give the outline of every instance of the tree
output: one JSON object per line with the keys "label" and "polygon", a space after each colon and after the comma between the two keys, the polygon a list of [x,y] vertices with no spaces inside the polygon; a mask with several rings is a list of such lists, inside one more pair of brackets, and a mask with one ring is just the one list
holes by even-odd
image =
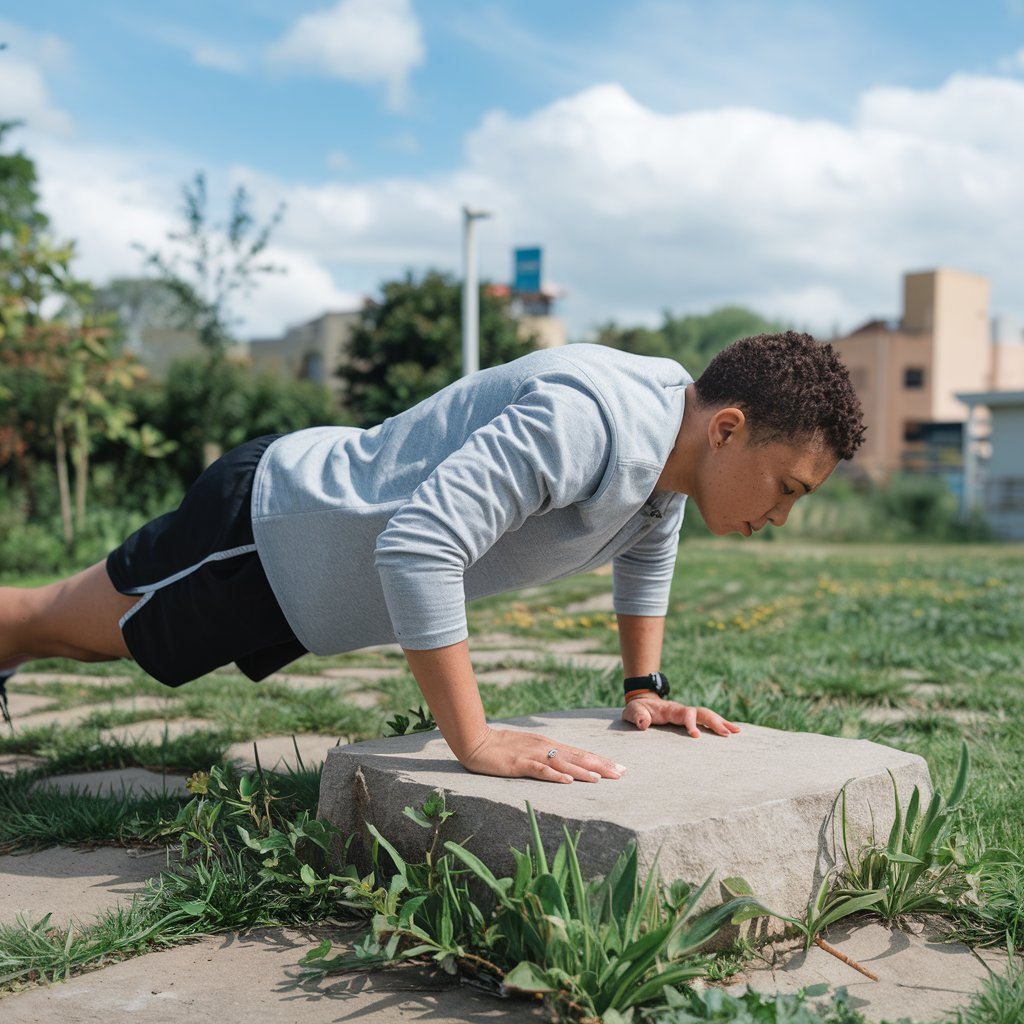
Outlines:
{"label": "tree", "polygon": [[594,340],[598,343],[642,355],[665,356],[675,359],[696,377],[719,351],[740,338],[758,334],[776,332],[785,328],[768,320],[757,313],[740,306],[726,306],[707,314],[676,317],[665,311],[660,328],[631,327],[626,329],[612,322],[600,328]]}
{"label": "tree", "polygon": [[[63,534],[69,551],[85,519],[90,453],[98,438],[120,440],[155,455],[167,449],[162,438],[148,428],[132,428],[133,414],[123,398],[145,372],[130,356],[120,354],[118,341],[110,326],[96,321],[90,312],[91,288],[72,275],[73,243],[53,244],[46,236],[47,219],[37,208],[34,164],[21,153],[0,155],[0,400],[0,464],[13,462],[23,481],[29,479],[25,463],[31,448],[50,445],[58,486]],[[0,126],[0,141],[10,125]],[[59,311],[54,315],[46,311],[55,305]]]}
{"label": "tree", "polygon": [[[181,486],[186,488],[203,468],[199,455],[204,443],[212,442],[226,450],[254,437],[272,433],[286,432],[337,422],[337,403],[329,389],[321,384],[309,381],[294,381],[267,374],[253,375],[249,368],[226,360],[212,365],[202,357],[175,361],[161,389],[140,389],[135,398],[140,417],[156,426],[161,433],[180,442],[180,448],[169,457],[168,462]],[[210,407],[218,411],[210,434],[211,423],[201,412]]]}
{"label": "tree", "polygon": [[179,326],[193,330],[213,361],[223,358],[234,341],[234,330],[239,321],[232,311],[232,301],[252,291],[259,276],[283,271],[281,267],[257,261],[268,245],[271,233],[282,218],[284,207],[280,205],[267,224],[258,229],[251,213],[248,192],[240,185],[232,195],[229,216],[225,224],[212,223],[210,219],[205,175],[199,171],[183,189],[184,229],[167,234],[172,246],[171,252],[149,251],[140,245],[147,266],[156,271],[157,278],[172,295],[176,303]]}
{"label": "tree", "polygon": [[[34,162],[20,150],[14,153],[0,153],[0,251],[8,251],[12,248],[15,235],[25,230],[32,236],[36,236],[46,229],[48,222],[46,216],[38,207],[39,198],[36,189],[37,177]],[[8,133],[20,124],[16,121],[0,122],[0,145]]]}
{"label": "tree", "polygon": [[145,265],[156,271],[159,284],[172,296],[178,326],[195,331],[198,339],[207,352],[211,386],[198,392],[199,445],[204,465],[213,461],[224,449],[219,436],[224,434],[222,415],[223,384],[231,375],[224,370],[225,359],[235,339],[234,332],[240,319],[233,314],[232,302],[255,289],[259,276],[283,271],[281,267],[258,261],[269,243],[270,234],[283,215],[284,205],[279,206],[267,224],[258,229],[251,213],[248,192],[240,185],[232,195],[228,220],[222,225],[210,220],[205,174],[199,171],[183,189],[184,229],[167,234],[173,248],[167,253],[139,248],[145,255]]}
{"label": "tree", "polygon": [[[408,408],[459,378],[461,370],[461,283],[448,274],[430,270],[418,281],[410,271],[403,279],[382,284],[380,301],[366,303],[352,336],[350,361],[337,370],[344,382],[344,405],[357,424],[367,427]],[[481,364],[482,368],[511,361],[536,347],[536,338],[531,335],[524,337],[505,300],[494,295],[484,285],[479,303]]]}

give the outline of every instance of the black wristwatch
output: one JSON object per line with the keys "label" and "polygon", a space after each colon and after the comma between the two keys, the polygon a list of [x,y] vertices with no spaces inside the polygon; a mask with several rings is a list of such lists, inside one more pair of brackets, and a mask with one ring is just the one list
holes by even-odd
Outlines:
{"label": "black wristwatch", "polygon": [[663,699],[668,697],[670,688],[667,678],[659,671],[644,676],[624,678],[624,694],[627,701],[635,697],[640,696],[649,691]]}

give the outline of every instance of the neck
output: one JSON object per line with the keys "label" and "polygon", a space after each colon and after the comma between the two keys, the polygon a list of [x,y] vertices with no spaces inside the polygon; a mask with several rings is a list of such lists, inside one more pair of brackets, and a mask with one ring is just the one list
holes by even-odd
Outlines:
{"label": "neck", "polygon": [[687,385],[683,418],[674,444],[657,483],[657,488],[691,495],[695,481],[697,460],[702,451],[702,441],[706,442],[708,414],[700,409],[694,384]]}

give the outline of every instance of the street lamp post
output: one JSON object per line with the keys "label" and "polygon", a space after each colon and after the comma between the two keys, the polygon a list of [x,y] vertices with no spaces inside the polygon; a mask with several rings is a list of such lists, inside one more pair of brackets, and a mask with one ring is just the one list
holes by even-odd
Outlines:
{"label": "street lamp post", "polygon": [[462,317],[462,375],[466,376],[479,369],[479,322],[477,257],[474,224],[476,220],[492,216],[488,211],[476,210],[464,205],[462,209],[463,215],[463,270]]}

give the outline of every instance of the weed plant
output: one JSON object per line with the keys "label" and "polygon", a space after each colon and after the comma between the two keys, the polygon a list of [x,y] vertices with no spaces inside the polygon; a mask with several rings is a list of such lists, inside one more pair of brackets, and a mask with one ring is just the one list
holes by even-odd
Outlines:
{"label": "weed plant", "polygon": [[34,982],[53,982],[67,979],[74,972],[177,943],[198,932],[194,918],[181,909],[160,915],[156,902],[138,899],[103,913],[89,925],[61,927],[52,923],[50,913],[35,921],[28,921],[19,914],[14,925],[0,925],[0,992],[20,989]]}
{"label": "weed plant", "polygon": [[978,866],[968,863],[964,848],[966,837],[955,832],[960,820],[959,811],[966,795],[969,766],[969,748],[964,742],[956,778],[947,801],[937,789],[924,808],[920,788],[915,785],[905,814],[893,779],[894,821],[884,847],[873,840],[865,849],[851,853],[848,839],[845,786],[840,796],[840,819],[845,867],[839,872],[839,887],[830,897],[835,902],[872,897],[871,911],[890,924],[912,914],[949,914],[971,890],[970,871]]}
{"label": "weed plant", "polygon": [[750,989],[738,996],[717,988],[685,988],[665,991],[665,1005],[641,1010],[639,1016],[610,1013],[604,1017],[605,1024],[701,1024],[708,1021],[723,1024],[867,1024],[866,1018],[850,1006],[846,990],[840,989],[828,999],[822,999],[828,987],[822,984],[791,994],[766,995]]}
{"label": "weed plant", "polygon": [[171,794],[159,792],[141,795],[124,792],[105,795],[94,795],[75,788],[65,791],[40,783],[37,772],[25,772],[10,776],[0,775],[0,854],[61,844],[108,843],[120,840],[127,824],[137,818],[156,820],[176,811],[181,801]]}
{"label": "weed plant", "polygon": [[144,767],[158,772],[189,773],[198,765],[222,764],[230,739],[221,732],[199,731],[172,738],[166,736],[158,742],[112,738],[101,741],[95,728],[79,727],[60,729],[55,727],[20,731],[12,737],[0,737],[0,753],[27,754],[45,759],[45,775],[51,776],[69,773],[135,767]]}
{"label": "weed plant", "polygon": [[989,976],[978,991],[973,995],[967,1007],[957,1013],[954,1024],[1020,1024],[1024,1019],[1024,969],[1013,955],[1014,946],[1010,943],[1010,959],[1005,973],[999,974],[990,971]]}
{"label": "weed plant", "polygon": [[[1024,694],[1019,683],[1024,673],[1024,549],[1008,547],[832,547],[685,541],[681,549],[663,665],[677,692],[743,722],[875,739],[925,756],[939,791],[954,794],[964,734],[971,747],[971,795],[943,817],[944,837],[914,851],[914,830],[929,817],[925,800],[901,810],[903,836],[867,852],[850,850],[851,873],[839,883],[860,896],[884,890],[891,909],[914,902],[918,888],[903,884],[915,871],[908,855],[928,864],[919,879],[970,887],[953,907],[958,933],[973,942],[1021,944],[1024,898],[1024,809],[1017,779],[1024,754]],[[367,916],[373,928],[360,956],[407,954],[420,941],[431,956],[457,945],[480,975],[501,979],[520,962],[534,963],[520,972],[556,985],[560,962],[506,961],[496,945],[466,940],[481,923],[459,901],[480,883],[469,863],[450,848],[433,847],[425,864],[406,866],[407,889],[383,844],[387,869],[362,878],[349,868],[327,875],[317,859],[325,838],[308,819],[316,800],[316,772],[293,781],[265,774],[246,795],[218,768],[225,789],[193,793],[192,809],[122,805],[109,814],[106,838],[172,842],[180,858],[122,922],[74,933],[28,921],[22,961],[0,960],[0,975],[29,970],[28,948],[36,949],[50,976],[104,954],[98,934],[116,956],[190,934],[264,922],[308,921],[341,913]],[[414,684],[395,659],[375,651],[348,658],[304,659],[294,670],[313,673],[329,665],[394,665],[397,676],[382,687],[380,713],[343,707],[320,690],[310,696],[221,672],[170,696],[187,714],[212,719],[223,732],[150,747],[98,745],[96,730],[43,731],[0,740],[0,749],[48,756],[48,771],[142,764],[188,771],[219,763],[228,739],[292,728],[356,738],[380,735],[386,722],[421,703]],[[596,650],[617,649],[613,616],[568,614],[564,607],[608,589],[606,577],[561,582],[509,600],[492,599],[469,606],[472,633],[506,633],[537,643],[564,636],[585,637]],[[569,707],[616,706],[621,694],[614,674],[555,667],[554,662],[535,664],[537,681],[505,688],[481,686],[490,717]],[[627,1019],[772,1021],[789,1018],[747,1000],[679,989],[688,1003],[673,1003],[667,987],[648,1003],[618,1010]],[[54,823],[31,826],[0,812],[0,834],[7,842],[69,841],[64,807],[54,798]],[[124,694],[150,692],[138,671],[121,664],[88,669],[125,676]],[[1021,983],[1017,975],[993,983],[992,998],[1008,1006]],[[44,798],[21,789],[23,803],[3,804],[39,816]],[[1003,1019],[988,1011],[967,1009],[959,1024],[986,1024]],[[536,883],[541,908],[559,909],[549,882]],[[562,1008],[588,1005],[583,995],[563,984]],[[850,1010],[837,1002],[818,1013],[831,1024]],[[569,882],[559,891],[575,921],[575,897]],[[0,951],[17,950],[17,935],[3,932]],[[813,1012],[807,999],[784,1010],[791,1015]],[[533,853],[532,884],[543,875]],[[494,922],[483,907],[484,934]],[[153,835],[156,820],[168,831]]]}
{"label": "weed plant", "polygon": [[[663,887],[655,867],[641,882],[635,845],[630,843],[604,878],[584,881],[576,853],[576,840],[568,833],[549,863],[532,809],[527,804],[532,842],[525,852],[514,851],[515,872],[501,879],[464,846],[450,841],[438,852],[439,826],[449,814],[438,794],[419,812],[407,808],[407,814],[435,834],[423,864],[411,864],[372,826],[368,827],[375,840],[375,874],[355,881],[345,890],[348,906],[371,905],[373,912],[371,932],[351,953],[330,957],[331,943],[327,940],[303,959],[311,974],[318,976],[331,971],[359,969],[428,956],[453,973],[460,965],[511,991],[547,995],[561,1011],[591,1019],[662,1001],[665,990],[703,975],[708,962],[696,952],[751,901],[743,896],[698,914],[695,909],[708,884],[696,887],[679,882]],[[380,885],[379,851],[387,854],[394,872],[388,885]],[[474,900],[473,888],[483,888],[493,902],[493,910],[484,909]]]}

